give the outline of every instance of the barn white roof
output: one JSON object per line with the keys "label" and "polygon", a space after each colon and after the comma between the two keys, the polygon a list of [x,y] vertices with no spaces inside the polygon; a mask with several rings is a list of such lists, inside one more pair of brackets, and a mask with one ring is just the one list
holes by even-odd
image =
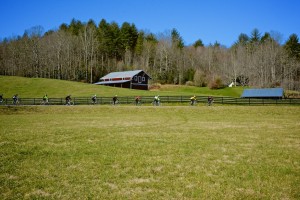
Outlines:
{"label": "barn white roof", "polygon": [[132,70],[134,71],[130,71],[116,72],[112,72],[106,75],[101,78],[100,79],[100,80],[107,79],[118,78],[122,78],[131,77],[131,78],[142,71],[143,70]]}

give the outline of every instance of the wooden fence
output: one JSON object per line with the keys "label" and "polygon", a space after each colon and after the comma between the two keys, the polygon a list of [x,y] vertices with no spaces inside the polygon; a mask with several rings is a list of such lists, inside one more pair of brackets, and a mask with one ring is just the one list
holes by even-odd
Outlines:
{"label": "wooden fence", "polygon": [[[244,98],[222,97],[214,97],[213,104],[217,104],[248,105],[300,105],[300,98],[294,98],[272,99],[262,99]],[[189,105],[190,101],[190,96],[160,96],[160,100],[163,105]],[[43,105],[42,98],[19,98],[19,105]],[[92,105],[93,103],[90,97],[73,97],[72,102],[76,105]],[[129,104],[135,105],[135,97],[131,96],[126,97],[118,97],[118,98],[120,104],[131,105]],[[65,98],[49,98],[49,105],[65,105],[66,103]],[[98,97],[96,104],[104,105],[112,103],[112,97]],[[151,105],[154,99],[154,96],[142,96],[141,101],[142,105]],[[197,96],[197,105],[206,105],[208,96]],[[1,105],[14,105],[12,99],[4,98],[0,104]]]}

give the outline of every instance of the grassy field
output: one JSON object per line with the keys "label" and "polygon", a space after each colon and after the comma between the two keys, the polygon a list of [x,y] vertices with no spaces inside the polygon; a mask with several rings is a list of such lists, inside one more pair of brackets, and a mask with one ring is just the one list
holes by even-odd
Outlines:
{"label": "grassy field", "polygon": [[160,90],[145,91],[104,86],[69,81],[49,79],[37,78],[29,78],[9,76],[0,76],[0,94],[4,94],[4,98],[11,98],[15,94],[19,94],[20,98],[25,98],[42,97],[45,93],[51,98],[63,98],[70,93],[74,97],[89,97],[95,94],[98,96],[109,97],[116,95],[121,96],[138,96],[136,95],[145,96],[163,95],[167,96],[188,95],[207,96],[211,95],[218,96],[225,96],[240,97],[243,91],[243,87],[227,88],[216,90],[212,90],[206,87],[202,87],[202,88],[190,86],[168,85],[162,85]]}
{"label": "grassy field", "polygon": [[0,199],[300,199],[300,108],[291,106],[254,106],[250,107],[238,106],[196,107],[180,106],[176,107],[92,106],[41,106],[7,107],[1,106],[0,111]]}

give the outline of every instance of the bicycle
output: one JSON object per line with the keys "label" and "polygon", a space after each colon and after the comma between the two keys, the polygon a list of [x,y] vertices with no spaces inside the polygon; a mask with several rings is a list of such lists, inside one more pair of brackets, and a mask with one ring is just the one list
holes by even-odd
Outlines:
{"label": "bicycle", "polygon": [[42,100],[40,103],[40,105],[50,105],[50,102],[47,100],[48,101]]}
{"label": "bicycle", "polygon": [[212,105],[214,101],[214,100],[212,96],[209,96],[208,99],[208,103],[207,101],[208,106],[212,106]]}
{"label": "bicycle", "polygon": [[95,105],[95,104],[99,103],[97,101],[97,98],[95,94],[91,99],[91,104]]}
{"label": "bicycle", "polygon": [[196,106],[197,104],[197,100],[191,100],[189,104],[191,106]]}
{"label": "bicycle", "polygon": [[3,94],[0,94],[0,106],[3,102]]}
{"label": "bicycle", "polygon": [[136,106],[141,106],[142,105],[142,101],[140,100],[136,100],[132,103]]}
{"label": "bicycle", "polygon": [[120,103],[117,99],[114,103],[114,101],[111,101],[111,105],[114,106],[120,105]]}
{"label": "bicycle", "polygon": [[91,102],[92,105],[98,104],[98,101],[96,100],[94,101],[93,99]]}
{"label": "bicycle", "polygon": [[138,102],[134,102],[134,105],[137,106],[142,106],[142,102],[140,101]]}
{"label": "bicycle", "polygon": [[74,104],[74,102],[70,100],[66,102],[66,105],[69,106],[73,106]]}
{"label": "bicycle", "polygon": [[209,101],[208,101],[207,105],[210,106],[214,105],[213,104],[213,100]]}
{"label": "bicycle", "polygon": [[160,101],[155,101],[155,99],[152,103],[153,106],[161,106],[162,105]]}
{"label": "bicycle", "polygon": [[13,100],[12,103],[12,105],[20,105],[20,101],[18,100]]}

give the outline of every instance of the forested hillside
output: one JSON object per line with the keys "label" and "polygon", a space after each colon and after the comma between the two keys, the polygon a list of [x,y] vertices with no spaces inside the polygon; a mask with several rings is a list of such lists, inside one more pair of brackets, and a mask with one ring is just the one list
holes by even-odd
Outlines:
{"label": "forested hillside", "polygon": [[231,47],[224,47],[218,41],[214,44],[204,45],[200,38],[191,45],[184,44],[184,40],[176,29],[157,34],[150,33],[139,29],[132,23],[124,22],[121,26],[114,22],[109,23],[104,19],[97,23],[91,20],[86,23],[74,19],[68,24],[61,24],[58,30],[52,30],[45,32],[41,26],[37,26],[25,31],[23,36],[5,39],[0,42],[0,75],[48,78],[81,81],[92,83],[98,81],[100,77],[109,72],[126,70],[141,69],[151,75],[153,82],[176,84],[186,84],[198,86],[208,86],[212,88],[218,88],[233,81],[243,85],[248,85],[256,87],[275,87],[280,86],[290,90],[300,90],[300,45],[298,36],[294,34],[290,35],[288,41],[282,41],[281,33],[273,32],[260,33],[258,29],[254,29],[250,34],[241,33],[237,39]]}

